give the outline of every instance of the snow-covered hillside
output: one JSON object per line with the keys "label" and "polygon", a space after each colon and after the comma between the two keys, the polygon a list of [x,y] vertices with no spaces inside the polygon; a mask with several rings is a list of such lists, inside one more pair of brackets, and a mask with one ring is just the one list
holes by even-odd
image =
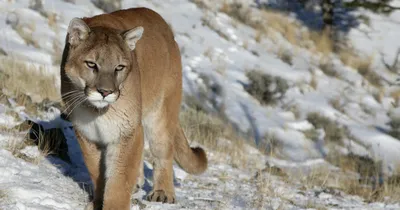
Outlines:
{"label": "snow-covered hillside", "polygon": [[[269,33],[261,36],[259,29],[224,12],[228,1],[195,0],[156,0],[140,1],[122,0],[122,7],[148,7],[160,13],[172,27],[182,55],[185,95],[197,97],[209,111],[218,109],[240,134],[248,134],[249,145],[243,146],[246,162],[243,167],[230,164],[229,155],[212,148],[206,148],[210,158],[210,169],[200,176],[187,175],[176,166],[175,170],[178,204],[171,205],[151,203],[143,200],[144,190],[134,195],[136,204],[131,209],[307,209],[400,209],[400,202],[389,201],[390,205],[379,202],[368,203],[361,197],[348,195],[336,189],[326,189],[320,186],[306,187],[300,182],[292,181],[264,170],[267,164],[284,169],[288,173],[295,171],[304,171],[308,174],[318,168],[328,168],[331,174],[340,170],[325,158],[352,153],[369,157],[382,164],[382,171],[385,177],[396,174],[400,165],[400,140],[388,135],[390,114],[400,113],[396,105],[399,95],[394,94],[398,89],[394,84],[398,75],[385,67],[385,63],[393,64],[400,45],[396,38],[400,36],[400,10],[387,16],[375,14],[368,11],[358,10],[351,12],[356,16],[361,14],[369,18],[369,24],[361,23],[348,31],[347,37],[358,57],[370,59],[369,70],[380,76],[380,86],[373,85],[360,70],[346,62],[341,55],[333,53],[324,56],[317,50],[318,46],[307,47],[295,44],[286,36],[275,29],[281,24],[292,23],[297,26],[297,32],[305,33],[310,30],[290,13],[283,16],[286,22],[275,22],[282,19],[262,13],[251,0],[241,0],[249,19],[259,19],[272,27]],[[22,140],[21,135],[0,130],[0,209],[82,209],[87,201],[89,180],[69,123],[56,118],[58,109],[52,108],[42,115],[42,120],[56,120],[43,125],[47,128],[56,127],[63,129],[67,141],[71,164],[56,158],[42,158],[36,146],[29,146],[19,153],[35,159],[34,163],[27,162],[14,154],[9,145]],[[54,88],[59,88],[58,74],[60,58],[69,21],[74,17],[92,16],[103,12],[89,0],[77,0],[73,3],[61,0],[44,0],[42,7],[32,4],[32,0],[2,0],[0,4],[0,71],[8,66],[1,63],[10,58],[31,66],[39,66],[40,72],[56,77]],[[245,90],[251,80],[245,74],[251,70],[256,70],[262,73],[283,78],[289,87],[282,99],[271,105],[264,105]],[[7,99],[0,98],[0,128],[9,128],[19,124],[25,119],[38,120],[23,104],[17,104],[12,96],[7,94],[7,86],[3,88],[1,96],[7,95]],[[324,137],[332,134],[312,123],[308,115],[315,112],[339,127],[337,131],[343,132],[340,142],[329,142]],[[266,156],[250,145],[274,146],[274,156]],[[335,73],[326,73],[326,59]],[[318,135],[311,137],[307,131],[315,131]],[[212,86],[217,87],[219,91],[212,91]],[[5,78],[0,73],[0,83]],[[7,65],[15,71],[20,69]],[[28,95],[38,94],[34,91]]]}

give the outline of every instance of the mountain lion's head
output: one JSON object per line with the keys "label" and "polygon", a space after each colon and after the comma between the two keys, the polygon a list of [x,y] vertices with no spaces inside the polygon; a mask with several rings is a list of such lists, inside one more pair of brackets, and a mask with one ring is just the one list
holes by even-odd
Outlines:
{"label": "mountain lion's head", "polygon": [[131,51],[134,50],[137,42],[141,37],[143,32],[143,27],[137,27],[133,29],[122,32],[110,29],[99,27],[90,28],[82,19],[74,18],[69,24],[67,41],[69,45],[68,57],[65,62],[64,69],[66,77],[70,80],[70,91],[63,94],[63,99],[72,105],[78,101],[81,103],[87,103],[97,108],[104,108],[116,101],[119,97],[122,85],[132,68],[137,68],[137,66],[132,64],[132,60]]}

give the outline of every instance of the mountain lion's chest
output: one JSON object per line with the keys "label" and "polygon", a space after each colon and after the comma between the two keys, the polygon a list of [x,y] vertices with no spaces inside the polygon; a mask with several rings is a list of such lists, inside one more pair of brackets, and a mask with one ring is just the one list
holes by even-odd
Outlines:
{"label": "mountain lion's chest", "polygon": [[118,143],[121,138],[122,137],[127,135],[134,130],[127,116],[121,117],[106,113],[108,114],[99,115],[95,113],[86,111],[78,108],[73,114],[71,118],[75,128],[90,141],[103,144]]}

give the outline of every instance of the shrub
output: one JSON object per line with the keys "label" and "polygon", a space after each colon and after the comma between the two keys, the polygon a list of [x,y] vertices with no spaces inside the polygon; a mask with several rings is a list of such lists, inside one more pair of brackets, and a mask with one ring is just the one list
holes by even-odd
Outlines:
{"label": "shrub", "polygon": [[323,62],[320,62],[319,67],[321,70],[322,71],[327,75],[333,77],[339,77],[339,73],[335,70],[333,63],[325,61],[321,61]]}
{"label": "shrub", "polygon": [[284,62],[291,66],[293,64],[293,60],[292,56],[293,56],[288,50],[280,49],[278,53],[278,57]]}
{"label": "shrub", "polygon": [[263,104],[274,104],[280,99],[284,96],[289,87],[288,83],[283,79],[279,77],[275,77],[265,74],[264,74],[259,71],[255,70],[250,70],[246,75],[250,82],[246,87],[245,85],[245,90]]}
{"label": "shrub", "polygon": [[97,7],[101,9],[107,13],[108,13],[121,9],[121,0],[92,0],[92,3]]}
{"label": "shrub", "polygon": [[400,140],[400,117],[390,116],[391,120],[389,123],[389,125],[391,128],[391,130],[389,132],[390,135],[395,138],[399,140]]}
{"label": "shrub", "polygon": [[332,121],[328,118],[321,115],[318,113],[314,112],[308,114],[307,119],[316,129],[324,129],[325,133],[325,141],[328,142],[334,142],[341,143],[346,134],[345,129],[341,127],[336,123]]}

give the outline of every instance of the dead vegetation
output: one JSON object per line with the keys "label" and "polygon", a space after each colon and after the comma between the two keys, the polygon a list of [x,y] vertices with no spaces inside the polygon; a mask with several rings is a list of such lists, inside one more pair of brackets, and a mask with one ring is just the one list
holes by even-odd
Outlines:
{"label": "dead vegetation", "polygon": [[0,84],[0,100],[5,103],[8,103],[6,98],[13,98],[18,105],[25,106],[26,111],[29,112],[36,113],[38,108],[42,108],[47,103],[56,102],[60,102],[60,94],[56,82],[56,75],[47,73],[44,66],[30,63],[25,63],[9,57],[0,57],[0,73],[2,81]]}
{"label": "dead vegetation", "polygon": [[[68,148],[66,144],[66,139],[61,129],[56,128],[45,130],[39,125],[28,120],[14,127],[10,128],[1,128],[0,132],[9,136],[8,143],[5,148],[9,151],[16,157],[24,160],[31,163],[38,164],[44,158],[50,155],[55,156],[69,163],[70,159],[68,156]],[[30,157],[26,155],[23,151],[27,146],[37,146],[40,155],[34,157]]]}
{"label": "dead vegetation", "polygon": [[226,40],[228,40],[230,39],[228,35],[226,35],[223,28],[219,26],[217,22],[215,21],[215,17],[211,14],[207,12],[205,12],[201,20],[202,21],[202,25],[206,25],[207,26],[218,34],[218,35]]}
{"label": "dead vegetation", "polygon": [[394,203],[399,201],[400,197],[400,180],[397,176],[387,177],[383,177],[380,164],[365,156],[359,156],[352,154],[345,155],[341,154],[333,153],[326,157],[328,161],[338,167],[338,170],[333,170],[326,167],[322,167],[314,168],[308,175],[300,175],[301,181],[307,189],[313,189],[317,186],[322,188],[322,190],[332,193],[339,193],[343,192],[352,195],[357,195],[365,199],[366,202],[375,202]]}
{"label": "dead vegetation", "polygon": [[[52,58],[53,64],[59,66],[61,63],[63,47],[64,47],[61,41],[56,38],[52,41],[52,49],[53,47]],[[48,26],[54,31],[58,38],[60,32],[58,23],[60,18],[60,15],[55,13],[49,13],[48,18],[47,16],[48,22]]]}
{"label": "dead vegetation", "polygon": [[36,48],[39,48],[39,44],[34,38],[33,33],[36,29],[36,27],[33,23],[31,24],[25,24],[21,25],[21,24],[16,25],[14,29],[26,43],[28,45],[32,46]]}
{"label": "dead vegetation", "polygon": [[24,122],[30,126],[29,134],[26,138],[26,142],[27,141],[31,142],[37,145],[39,150],[45,157],[49,155],[55,156],[67,162],[71,161],[68,155],[68,150],[67,141],[61,128],[54,128],[45,130],[42,126],[30,121]]}
{"label": "dead vegetation", "polygon": [[370,84],[376,86],[376,87],[380,87],[382,85],[381,81],[381,77],[373,70],[371,66],[372,62],[370,61],[373,59],[365,59],[367,60],[362,60],[358,63],[356,68],[359,74],[363,76]]}
{"label": "dead vegetation", "polygon": [[390,97],[392,97],[394,101],[392,102],[392,106],[395,107],[399,107],[400,105],[400,89],[395,89],[397,90],[392,91],[389,93]]}
{"label": "dead vegetation", "polygon": [[[10,57],[0,57],[0,78],[2,82],[0,84],[0,102],[10,108],[7,114],[17,120],[24,120],[26,119],[21,119],[15,108],[19,106],[18,110],[22,110],[29,115],[35,117],[39,116],[40,112],[46,110],[47,107],[59,102],[60,100],[59,91],[56,84],[56,76],[47,73],[43,66],[30,63],[24,63]],[[36,144],[29,139],[28,133],[31,127],[30,123],[23,123],[13,127],[5,127],[1,128],[2,132],[11,134],[7,148],[13,155],[17,157],[33,163],[38,163],[39,159],[29,157],[22,153],[21,151],[28,146],[32,146]],[[44,157],[51,153],[51,149],[50,145],[60,140],[57,138],[50,140],[41,135],[37,143],[42,154],[39,158]]]}
{"label": "dead vegetation", "polygon": [[293,45],[304,48],[327,55],[332,52],[332,42],[329,37],[318,32],[311,32],[305,29],[299,22],[289,18],[288,19],[286,13],[266,9],[258,10],[256,14],[250,7],[246,6],[239,2],[228,3],[226,0],[220,8],[220,12],[223,12],[240,22],[250,26],[256,30],[256,41],[259,42],[263,36],[267,37],[276,42],[279,42],[279,37],[283,38]]}
{"label": "dead vegetation", "polygon": [[[279,37],[282,37],[294,46],[305,48],[316,54],[322,55],[320,66],[321,70],[330,76],[337,77],[339,76],[329,58],[331,54],[337,54],[343,64],[351,67],[355,69],[371,84],[378,87],[381,86],[381,79],[377,73],[371,68],[371,65],[373,60],[371,56],[362,57],[347,43],[336,44],[328,34],[315,31],[304,30],[304,27],[298,22],[287,17],[287,14],[267,9],[260,10],[256,15],[251,8],[238,2],[228,3],[226,0],[221,7],[220,11],[225,13],[242,23],[253,27],[256,31],[255,41],[259,42],[263,36],[265,36],[278,43]],[[289,54],[283,54],[278,51],[278,56],[284,61],[289,64],[292,64]],[[335,49],[335,45],[341,45]]]}
{"label": "dead vegetation", "polygon": [[13,140],[9,140],[8,144],[5,149],[6,149],[11,152],[11,153],[14,157],[22,159],[28,162],[36,164],[39,163],[40,158],[39,157],[35,158],[30,157],[23,153],[22,150],[26,148],[28,146],[32,146],[35,144],[32,144],[28,141],[17,139]]}
{"label": "dead vegetation", "polygon": [[244,140],[240,138],[234,129],[222,120],[220,118],[212,116],[201,111],[197,111],[191,108],[187,108],[186,110],[181,111],[180,116],[180,121],[182,126],[189,141],[196,142],[218,152],[223,154],[227,157],[230,157],[229,162],[232,166],[239,167],[244,167],[246,160],[246,155],[242,149],[242,145],[244,144]]}
{"label": "dead vegetation", "polygon": [[347,49],[343,49],[338,52],[338,55],[340,59],[343,64],[352,68],[356,70],[361,75],[372,85],[377,87],[381,87],[382,86],[382,82],[380,76],[376,73],[372,67],[372,63],[375,57],[371,56],[359,56],[355,50],[349,47]]}

